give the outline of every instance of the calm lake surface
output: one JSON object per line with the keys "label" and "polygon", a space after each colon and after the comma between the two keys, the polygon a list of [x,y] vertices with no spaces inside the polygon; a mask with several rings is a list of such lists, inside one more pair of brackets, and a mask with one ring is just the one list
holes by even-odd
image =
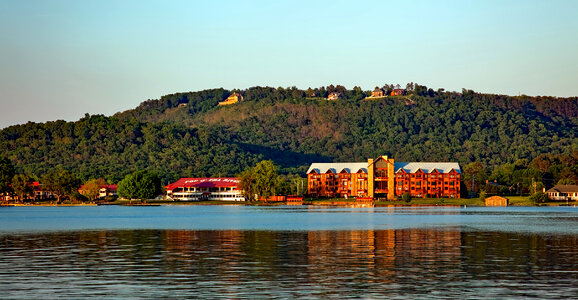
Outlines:
{"label": "calm lake surface", "polygon": [[160,298],[323,298],[401,298],[412,299],[451,298],[490,299],[523,298],[560,299],[578,298],[578,208],[570,207],[545,208],[533,207],[483,208],[328,208],[306,207],[187,206],[128,207],[103,206],[99,207],[0,207],[0,299],[105,298],[123,299]]}

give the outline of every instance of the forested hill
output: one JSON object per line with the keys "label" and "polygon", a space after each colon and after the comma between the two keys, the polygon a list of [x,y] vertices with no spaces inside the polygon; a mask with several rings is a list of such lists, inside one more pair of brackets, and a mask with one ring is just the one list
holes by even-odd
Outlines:
{"label": "forested hill", "polygon": [[[386,154],[400,161],[457,161],[463,166],[472,162],[481,162],[491,168],[507,163],[529,162],[542,154],[565,154],[572,157],[578,154],[578,98],[530,97],[481,94],[468,90],[457,92],[434,91],[418,84],[410,88],[407,95],[373,99],[364,98],[371,94],[358,88],[347,90],[341,86],[313,89],[255,87],[244,90],[231,91],[218,89],[167,95],[158,100],[147,100],[138,107],[109,117],[88,115],[76,122],[31,123],[9,127],[0,131],[0,143],[5,155],[15,164],[18,171],[37,176],[55,167],[61,167],[79,173],[82,178],[101,177],[116,181],[132,171],[147,168],[160,174],[165,182],[183,176],[232,176],[263,159],[272,159],[283,168],[281,172],[303,174],[311,162],[334,161],[364,161],[368,158]],[[233,91],[244,95],[244,101],[228,106],[217,106],[218,102],[227,98]],[[341,92],[342,98],[335,101],[324,100],[330,92]]]}

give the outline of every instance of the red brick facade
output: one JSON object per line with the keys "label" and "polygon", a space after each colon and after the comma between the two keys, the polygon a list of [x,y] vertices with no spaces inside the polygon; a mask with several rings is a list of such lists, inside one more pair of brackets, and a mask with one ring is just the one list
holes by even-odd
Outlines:
{"label": "red brick facade", "polygon": [[428,197],[435,198],[443,197],[460,198],[461,169],[457,163],[439,163],[427,162],[395,163],[393,159],[384,156],[376,159],[369,159],[367,163],[315,163],[311,165],[307,174],[308,178],[308,192],[311,197],[367,197],[392,199],[408,193],[413,197],[424,198]]}

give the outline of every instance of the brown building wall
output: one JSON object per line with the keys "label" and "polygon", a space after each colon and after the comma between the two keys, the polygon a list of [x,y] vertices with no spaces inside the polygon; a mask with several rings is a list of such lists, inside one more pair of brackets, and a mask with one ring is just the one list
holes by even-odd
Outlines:
{"label": "brown building wall", "polygon": [[460,198],[460,182],[461,178],[460,174],[453,170],[449,173],[439,173],[436,169],[431,173],[425,173],[420,170],[414,173],[407,173],[402,170],[394,174],[394,159],[383,156],[376,159],[368,159],[367,173],[350,173],[344,172],[336,174],[330,172],[325,174],[318,174],[314,172],[308,174],[308,194],[314,197],[332,197],[357,196],[365,196],[375,198],[386,198],[391,200],[408,192],[414,197],[447,197]]}
{"label": "brown building wall", "polygon": [[397,196],[401,196],[408,191],[412,197],[424,197],[428,195],[431,197],[447,197],[460,198],[460,174],[456,172],[444,173],[434,172],[429,174],[421,172],[411,173],[400,171],[395,175],[396,187],[395,193]]}

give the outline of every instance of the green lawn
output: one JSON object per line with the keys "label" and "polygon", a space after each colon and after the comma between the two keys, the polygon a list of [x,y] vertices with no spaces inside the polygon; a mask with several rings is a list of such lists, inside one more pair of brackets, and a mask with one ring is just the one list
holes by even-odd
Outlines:
{"label": "green lawn", "polygon": [[463,198],[414,198],[408,203],[400,200],[394,201],[376,201],[375,204],[378,205],[402,205],[406,206],[419,205],[456,205],[461,206],[468,205],[475,206],[475,205],[479,206],[483,206],[485,204],[478,198],[471,198],[469,199]]}
{"label": "green lawn", "polygon": [[[438,205],[479,206],[483,206],[486,204],[479,198],[414,198],[408,203],[400,200],[390,201],[376,201],[375,205],[394,205],[398,206],[427,205]],[[536,206],[536,204],[530,200],[528,196],[506,196],[509,200],[510,206]],[[342,202],[353,201],[352,199],[336,198],[325,198],[321,199],[305,199],[313,204],[317,202]],[[554,206],[564,205],[567,203],[558,201],[554,202],[552,201],[541,204],[543,205]],[[578,202],[572,202],[568,205],[578,205]]]}

